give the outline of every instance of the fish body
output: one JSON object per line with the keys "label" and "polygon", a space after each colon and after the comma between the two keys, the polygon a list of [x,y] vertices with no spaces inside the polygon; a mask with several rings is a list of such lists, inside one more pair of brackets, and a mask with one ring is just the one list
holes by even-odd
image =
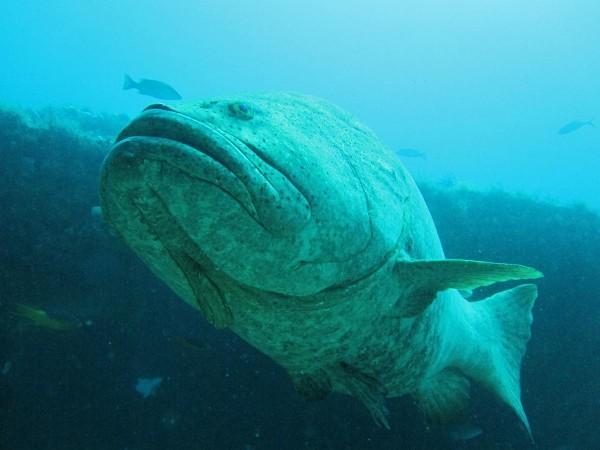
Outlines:
{"label": "fish body", "polygon": [[412,394],[429,417],[445,421],[468,401],[468,376],[487,385],[515,410],[527,428],[527,419],[520,402],[519,366],[528,338],[536,287],[528,283],[471,304],[457,292],[505,280],[538,277],[542,274],[525,266],[445,259],[435,226],[418,188],[398,158],[371,131],[352,116],[323,100],[297,94],[273,93],[180,104],[177,108],[153,104],[123,130],[103,165],[100,185],[101,207],[105,219],[160,279],[215,326],[229,329],[285,367],[298,391],[308,398],[324,398],[330,391],[354,395],[366,406],[377,423],[389,427],[384,398]]}
{"label": "fish body", "polygon": [[585,126],[590,126],[595,127],[595,126],[592,120],[586,121],[581,121],[578,120],[567,123],[558,130],[558,134],[561,135],[568,134],[578,130]]}
{"label": "fish body", "polygon": [[123,90],[133,89],[137,89],[140,94],[147,95],[158,99],[167,100],[180,100],[182,97],[173,87],[161,81],[148,79],[142,79],[138,82],[134,81],[131,77],[125,74],[124,79]]}

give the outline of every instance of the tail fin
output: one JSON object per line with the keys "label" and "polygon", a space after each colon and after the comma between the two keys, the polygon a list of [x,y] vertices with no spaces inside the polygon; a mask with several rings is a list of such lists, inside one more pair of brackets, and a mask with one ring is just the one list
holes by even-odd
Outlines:
{"label": "tail fin", "polygon": [[123,90],[127,90],[132,88],[136,88],[137,87],[137,83],[127,74],[125,74],[124,77]]}
{"label": "tail fin", "polygon": [[513,409],[520,419],[531,436],[531,431],[529,423],[521,402],[520,377],[520,369],[522,358],[526,349],[526,345],[530,338],[530,329],[532,322],[532,310],[537,294],[537,287],[532,284],[525,284],[496,294],[482,301],[472,303],[475,310],[482,318],[479,333],[482,343],[487,354],[481,361],[470,361],[465,371],[471,377],[481,382],[493,391]]}
{"label": "tail fin", "polygon": [[593,127],[597,127],[596,126],[594,123],[594,119],[592,119],[588,121],[587,124]]}

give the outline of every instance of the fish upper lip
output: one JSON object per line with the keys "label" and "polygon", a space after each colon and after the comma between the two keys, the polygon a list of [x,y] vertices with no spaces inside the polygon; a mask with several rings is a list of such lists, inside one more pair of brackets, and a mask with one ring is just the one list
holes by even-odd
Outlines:
{"label": "fish upper lip", "polygon": [[[236,173],[229,165],[222,148],[226,146],[239,152],[239,144],[235,142],[227,135],[217,128],[194,118],[171,109],[163,105],[153,105],[145,110],[140,116],[132,121],[117,137],[115,145],[128,138],[135,137],[161,138],[184,144],[209,156],[231,171]],[[198,132],[192,125],[202,128],[202,132]],[[223,142],[215,142],[220,138]],[[214,149],[220,144],[220,148]],[[190,136],[191,131],[191,138],[185,138]]]}
{"label": "fish upper lip", "polygon": [[[152,105],[126,127],[118,136],[115,142],[115,147],[129,139],[149,139],[165,143],[171,142],[177,145],[182,145],[194,150],[208,157],[231,173],[244,188],[249,198],[241,198],[240,189],[228,188],[218,185],[240,204],[247,213],[260,224],[255,206],[248,185],[251,179],[256,183],[266,182],[259,178],[257,172],[251,178],[247,172],[252,170],[252,164],[242,164],[241,159],[246,159],[240,148],[241,141],[236,143],[228,136],[215,127],[186,115],[173,110],[163,105]],[[190,167],[167,161],[189,176],[197,177]]]}
{"label": "fish upper lip", "polygon": [[[115,147],[121,144],[128,139],[145,138],[161,140],[165,142],[171,141],[177,144],[186,146],[203,154],[222,166],[236,178],[246,192],[243,199],[239,198],[240,189],[234,187],[229,190],[219,186],[235,199],[260,226],[274,233],[296,231],[305,225],[310,217],[310,206],[306,197],[282,169],[265,160],[257,151],[255,147],[220,129],[211,124],[194,118],[162,105],[155,105],[146,110],[129,124],[117,137]],[[292,194],[301,204],[285,213],[281,203],[281,198],[291,198]],[[174,164],[186,174],[194,176],[187,167]],[[280,216],[272,216],[275,210],[282,212]],[[279,177],[275,182],[272,173],[277,173]]]}

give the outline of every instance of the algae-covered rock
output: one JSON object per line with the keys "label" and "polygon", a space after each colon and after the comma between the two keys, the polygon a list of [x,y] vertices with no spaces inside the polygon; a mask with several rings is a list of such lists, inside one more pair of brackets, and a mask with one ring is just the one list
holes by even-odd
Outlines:
{"label": "algae-covered rock", "polygon": [[[191,321],[187,310],[168,295],[127,249],[110,234],[90,209],[98,205],[97,184],[100,167],[120,118],[110,115],[106,124],[99,114],[88,120],[69,111],[71,126],[57,119],[47,120],[43,111],[30,112],[0,107],[0,233],[3,239],[0,249],[0,364],[11,369],[0,378],[0,447],[5,448],[78,448],[145,448],[151,435],[166,448],[245,448],[277,449],[284,443],[290,449],[422,448],[443,450],[456,448],[441,428],[424,432],[424,423],[410,402],[390,401],[393,417],[402,417],[391,432],[375,430],[366,414],[354,403],[335,396],[323,402],[307,403],[294,395],[288,378],[270,362],[228,334],[214,332],[200,319]],[[600,346],[600,285],[598,281],[600,246],[600,217],[583,206],[562,206],[500,191],[475,191],[421,183],[421,188],[448,256],[526,263],[542,270],[546,277],[539,283],[540,299],[534,309],[533,335],[523,367],[523,398],[539,448],[553,448],[567,444],[574,448],[597,448],[600,441],[597,375],[600,369],[597,351]],[[55,341],[48,333],[22,336],[10,333],[15,323],[2,306],[21,301],[65,310],[78,317],[94,319],[94,326],[82,328],[77,337]],[[477,442],[460,444],[465,447],[530,449],[527,437],[519,433],[516,419],[490,398],[477,396],[472,411],[484,431]],[[160,388],[161,399],[152,404],[141,401],[133,386],[136,378],[145,375],[138,368],[149,367],[173,381]],[[205,351],[190,350],[169,338],[192,334],[210,343]],[[160,419],[174,407],[182,418],[172,435],[160,428]],[[25,423],[35,423],[35,432],[23,433]],[[82,426],[69,427],[71,416]],[[123,317],[126,308],[137,314]],[[474,299],[486,295],[475,290]]]}
{"label": "algae-covered rock", "polygon": [[48,299],[49,286],[67,290],[78,283],[82,258],[85,258],[91,246],[97,245],[99,236],[95,231],[95,224],[89,210],[98,203],[96,183],[99,168],[122,116],[95,115],[70,109],[48,109],[38,112],[0,107],[0,152],[2,159],[0,166],[0,200],[1,204],[0,227],[3,236],[7,236],[0,249],[0,259],[12,269],[3,286],[7,298],[20,295],[24,285],[28,287],[28,296]]}

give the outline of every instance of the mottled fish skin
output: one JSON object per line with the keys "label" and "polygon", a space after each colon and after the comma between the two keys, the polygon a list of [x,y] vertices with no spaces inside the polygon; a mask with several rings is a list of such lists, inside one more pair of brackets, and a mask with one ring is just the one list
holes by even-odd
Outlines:
{"label": "mottled fish skin", "polygon": [[[488,311],[473,307],[454,289],[430,292],[422,280],[404,274],[421,274],[426,263],[411,271],[398,272],[398,262],[445,259],[435,226],[417,186],[395,154],[383,145],[372,132],[353,117],[323,100],[297,94],[273,93],[180,104],[176,107],[154,104],[124,129],[103,165],[100,191],[104,218],[155,273],[179,295],[217,327],[227,327],[287,369],[299,391],[311,398],[321,398],[332,390],[357,396],[369,409],[377,423],[388,426],[383,398],[411,393],[424,397],[449,365],[469,366],[472,357],[485,362],[484,351],[473,339],[473,319],[494,330]],[[450,372],[447,377],[459,391],[464,387],[463,379]],[[427,301],[422,306],[411,304],[417,294]],[[525,422],[524,416],[517,398],[511,402]]]}

